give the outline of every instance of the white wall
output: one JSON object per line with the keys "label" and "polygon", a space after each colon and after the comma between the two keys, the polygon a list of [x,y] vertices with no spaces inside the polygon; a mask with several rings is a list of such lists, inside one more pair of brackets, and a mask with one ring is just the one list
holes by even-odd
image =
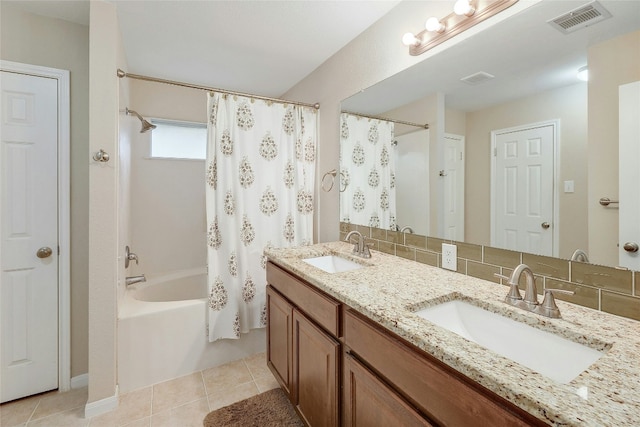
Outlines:
{"label": "white wall", "polygon": [[[132,145],[131,202],[131,248],[139,257],[139,265],[132,265],[129,273],[142,274],[152,277],[177,270],[204,267],[206,263],[205,164],[203,160],[149,159],[151,131],[144,134],[136,133]],[[147,118],[159,118],[183,121],[206,123],[206,91],[132,80],[130,108]],[[131,121],[139,129],[140,122],[135,118],[129,117],[124,120]]]}

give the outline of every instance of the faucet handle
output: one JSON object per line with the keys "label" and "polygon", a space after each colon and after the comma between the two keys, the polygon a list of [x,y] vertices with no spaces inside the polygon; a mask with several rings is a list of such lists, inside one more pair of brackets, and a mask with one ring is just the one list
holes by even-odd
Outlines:
{"label": "faucet handle", "polygon": [[498,273],[494,273],[494,276],[501,279],[506,280],[510,288],[509,292],[505,298],[508,303],[513,304],[517,301],[522,300],[522,297],[518,285],[518,283],[514,283],[511,281],[511,277],[506,276]]}
{"label": "faucet handle", "polygon": [[539,313],[549,317],[556,318],[560,318],[560,312],[555,302],[554,293],[572,295],[576,292],[560,289],[544,289],[544,298],[542,303],[539,308]]}

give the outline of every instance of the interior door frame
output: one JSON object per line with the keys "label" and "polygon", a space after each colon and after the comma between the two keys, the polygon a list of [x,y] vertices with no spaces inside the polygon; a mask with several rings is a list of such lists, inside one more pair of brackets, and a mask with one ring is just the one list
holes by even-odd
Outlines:
{"label": "interior door frame", "polygon": [[507,133],[522,131],[529,129],[547,126],[553,126],[553,184],[552,188],[553,194],[553,201],[552,236],[553,247],[552,252],[553,257],[559,257],[559,237],[560,233],[559,216],[559,176],[560,152],[559,148],[560,142],[560,119],[552,119],[544,121],[531,123],[508,128],[493,130],[491,132],[491,146],[490,155],[491,159],[490,206],[490,218],[491,228],[490,232],[491,244],[493,247],[496,241],[495,235],[496,231],[496,216],[494,207],[496,202],[496,191],[495,187],[496,179],[496,139],[497,135]]}
{"label": "interior door frame", "polygon": [[57,80],[58,126],[58,243],[58,376],[58,390],[67,392],[71,387],[70,350],[70,225],[70,74],[68,70],[64,70],[3,60],[0,60],[0,70],[3,71],[53,79]]}

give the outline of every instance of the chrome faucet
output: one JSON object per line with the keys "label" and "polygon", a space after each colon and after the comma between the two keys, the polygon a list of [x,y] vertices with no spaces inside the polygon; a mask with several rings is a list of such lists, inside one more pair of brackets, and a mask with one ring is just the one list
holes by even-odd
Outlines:
{"label": "chrome faucet", "polygon": [[576,249],[572,255],[570,260],[572,261],[583,262],[588,263],[589,261],[587,254],[583,250],[579,249]]}
{"label": "chrome faucet", "polygon": [[350,242],[350,238],[355,234],[358,238],[358,241],[354,245],[352,253],[358,256],[365,258],[371,258],[371,253],[369,247],[365,242],[366,238],[359,232],[355,230],[349,232],[345,238],[345,242]]}
{"label": "chrome faucet", "polygon": [[401,233],[408,232],[409,234],[413,234],[413,231],[411,227],[410,226],[407,226],[403,227],[400,231]]}
{"label": "chrome faucet", "polygon": [[137,283],[146,282],[146,278],[144,274],[141,275],[126,277],[125,280],[126,287]]}
{"label": "chrome faucet", "polygon": [[[556,318],[560,318],[560,312],[555,302],[554,293],[560,293],[572,295],[576,292],[559,289],[545,289],[543,302],[540,304],[537,297],[537,289],[533,272],[526,264],[519,264],[513,271],[510,277],[495,273],[495,276],[505,280],[510,287],[510,289],[504,301],[509,304],[547,317]],[[518,286],[523,273],[526,281],[524,298],[522,297]]]}
{"label": "chrome faucet", "polygon": [[135,253],[131,252],[129,246],[125,246],[125,268],[128,268],[129,266],[130,261],[135,261],[137,266],[139,263],[138,257]]}

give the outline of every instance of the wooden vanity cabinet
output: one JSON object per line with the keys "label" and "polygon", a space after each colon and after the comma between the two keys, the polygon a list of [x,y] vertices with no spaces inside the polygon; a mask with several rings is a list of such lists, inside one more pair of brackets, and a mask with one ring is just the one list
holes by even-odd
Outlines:
{"label": "wooden vanity cabinet", "polygon": [[344,427],[398,426],[409,427],[417,427],[434,426],[421,415],[416,409],[412,407],[396,392],[386,384],[373,372],[366,367],[356,358],[345,351],[344,358],[343,412]]}
{"label": "wooden vanity cabinet", "polygon": [[[411,345],[352,309],[346,309],[344,315],[343,335],[344,344],[381,384],[393,390],[404,398],[410,407],[414,407],[435,425],[450,426],[480,426],[505,427],[546,426],[545,423],[449,367],[440,361]],[[345,392],[349,388],[345,384]]]}
{"label": "wooden vanity cabinet", "polygon": [[266,293],[267,301],[267,324],[269,325],[267,329],[267,364],[280,384],[291,401],[292,399],[292,374],[293,370],[292,363],[292,344],[293,306],[282,296],[269,286]]}
{"label": "wooden vanity cabinet", "polygon": [[267,332],[267,363],[303,420],[310,426],[329,427],[340,425],[340,385],[341,345],[338,340],[340,321],[340,303],[322,293],[315,288],[273,264],[267,263],[267,315],[268,319]]}
{"label": "wooden vanity cabinet", "polygon": [[343,425],[347,427],[428,426],[481,426],[506,427],[545,426],[545,423],[455,370],[354,310],[342,304],[296,276],[270,262],[267,265],[267,353],[268,365],[305,423],[314,427]]}

